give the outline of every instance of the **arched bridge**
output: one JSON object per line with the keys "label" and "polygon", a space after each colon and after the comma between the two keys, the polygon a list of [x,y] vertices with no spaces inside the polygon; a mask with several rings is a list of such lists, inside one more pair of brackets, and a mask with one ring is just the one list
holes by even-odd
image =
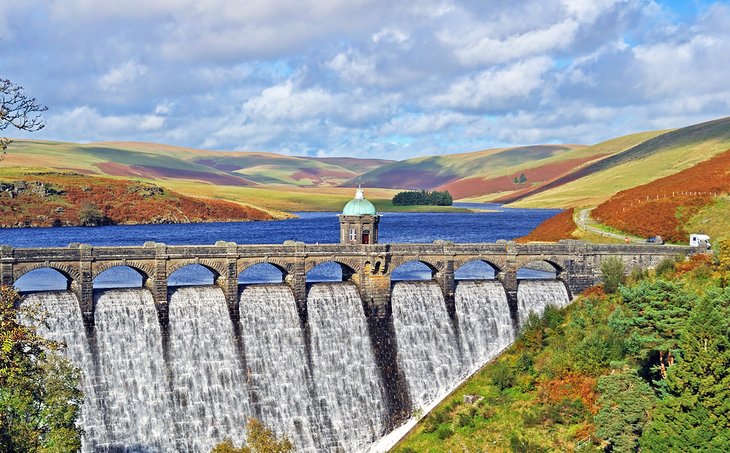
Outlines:
{"label": "arched bridge", "polygon": [[453,305],[455,286],[454,272],[469,262],[482,261],[494,267],[496,278],[503,283],[511,304],[516,303],[517,271],[530,263],[543,262],[555,269],[557,278],[563,281],[572,296],[599,282],[601,261],[611,256],[622,258],[627,269],[655,267],[662,259],[703,252],[704,249],[680,246],[652,245],[601,245],[569,240],[556,243],[519,244],[502,240],[492,243],[469,244],[438,241],[431,244],[382,244],[370,245],[308,244],[290,241],[280,245],[240,245],[229,242],[220,242],[210,246],[170,246],[160,243],[149,242],[141,246],[119,247],[99,247],[75,243],[63,248],[15,248],[0,245],[0,283],[11,286],[26,273],[39,268],[54,268],[66,277],[69,287],[78,297],[87,326],[93,326],[94,314],[93,280],[99,273],[116,266],[129,266],[142,276],[143,283],[153,294],[161,322],[166,324],[168,313],[168,276],[181,267],[191,264],[200,264],[213,272],[215,284],[221,287],[227,299],[232,319],[238,319],[238,276],[249,267],[261,263],[269,263],[282,271],[284,282],[291,287],[300,310],[306,317],[307,272],[322,263],[335,262],[343,268],[343,280],[351,281],[357,286],[369,315],[388,316],[390,300],[392,271],[400,265],[412,261],[422,262],[431,270],[432,277],[441,287],[447,304]]}

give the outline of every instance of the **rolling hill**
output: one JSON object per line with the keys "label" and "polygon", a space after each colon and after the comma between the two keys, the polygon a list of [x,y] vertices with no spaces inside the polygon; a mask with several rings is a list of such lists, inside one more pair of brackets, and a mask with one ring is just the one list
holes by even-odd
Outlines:
{"label": "rolling hill", "polygon": [[524,207],[569,207],[598,205],[620,191],[629,189],[681,171],[706,160],[730,148],[730,117],[694,125],[659,134],[624,151],[577,169],[540,187],[536,187],[518,197],[501,197],[498,201],[511,203],[515,206]]}

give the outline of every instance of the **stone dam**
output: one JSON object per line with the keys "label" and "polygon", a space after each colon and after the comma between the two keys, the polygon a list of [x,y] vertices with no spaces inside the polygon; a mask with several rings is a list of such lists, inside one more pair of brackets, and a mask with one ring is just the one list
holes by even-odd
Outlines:
{"label": "stone dam", "polygon": [[[276,245],[241,245],[223,242],[210,246],[170,246],[156,242],[137,247],[101,247],[77,244],[62,248],[13,248],[0,245],[0,283],[11,286],[27,274],[43,268],[53,268],[66,278],[66,290],[26,292],[24,303],[38,305],[49,314],[43,333],[68,345],[64,353],[82,369],[84,452],[206,452],[226,436],[239,443],[244,437],[247,417],[256,417],[279,433],[286,433],[300,452],[368,452],[369,446],[511,345],[529,312],[541,313],[547,305],[564,306],[577,294],[600,281],[600,263],[611,255],[624,261],[627,269],[655,267],[662,259],[702,252],[699,248],[646,245],[595,245],[572,240],[551,244],[520,244],[504,241],[486,244],[457,244],[440,241],[430,244],[316,245],[292,242]],[[143,283],[135,288],[94,289],[97,276],[118,267],[133,268]],[[203,266],[213,274],[212,286],[168,286],[169,276],[189,265]],[[239,276],[252,266],[272,266],[282,274],[280,283],[239,284]],[[414,261],[429,269],[431,279],[416,281],[396,280],[397,269]],[[337,263],[342,282],[308,282],[312,270],[326,263]],[[489,267],[494,278],[459,279],[459,270],[477,262]],[[552,269],[553,278],[536,280],[520,278],[520,268]]]}

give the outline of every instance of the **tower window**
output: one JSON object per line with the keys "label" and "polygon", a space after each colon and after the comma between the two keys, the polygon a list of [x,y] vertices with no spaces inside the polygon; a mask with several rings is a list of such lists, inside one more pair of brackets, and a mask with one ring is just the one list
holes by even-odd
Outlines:
{"label": "tower window", "polygon": [[352,228],[351,230],[350,228],[350,233],[349,235],[350,241],[355,241],[356,239],[356,229]]}

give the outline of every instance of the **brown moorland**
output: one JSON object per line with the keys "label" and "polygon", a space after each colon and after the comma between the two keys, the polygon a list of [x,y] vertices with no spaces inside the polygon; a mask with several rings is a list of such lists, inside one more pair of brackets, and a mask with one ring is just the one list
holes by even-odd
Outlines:
{"label": "brown moorland", "polygon": [[135,181],[90,177],[76,173],[51,173],[26,174],[21,180],[0,181],[0,227],[35,226],[66,226],[83,224],[84,211],[98,213],[99,221],[105,223],[124,224],[169,223],[224,221],[268,220],[273,217],[267,212],[247,206],[227,201],[195,198],[179,194],[152,184]]}
{"label": "brown moorland", "polygon": [[540,224],[531,232],[527,235],[516,239],[516,242],[522,243],[535,241],[538,242],[555,242],[564,239],[572,238],[572,234],[577,228],[573,219],[574,209],[568,209],[544,221]]}
{"label": "brown moorland", "polygon": [[695,166],[670,176],[665,177],[644,185],[620,192],[593,210],[592,217],[605,225],[636,235],[646,237],[660,235],[665,241],[676,242],[686,242],[690,232],[684,230],[684,223],[703,207],[711,203],[716,196],[730,192],[730,150],[729,150]]}

